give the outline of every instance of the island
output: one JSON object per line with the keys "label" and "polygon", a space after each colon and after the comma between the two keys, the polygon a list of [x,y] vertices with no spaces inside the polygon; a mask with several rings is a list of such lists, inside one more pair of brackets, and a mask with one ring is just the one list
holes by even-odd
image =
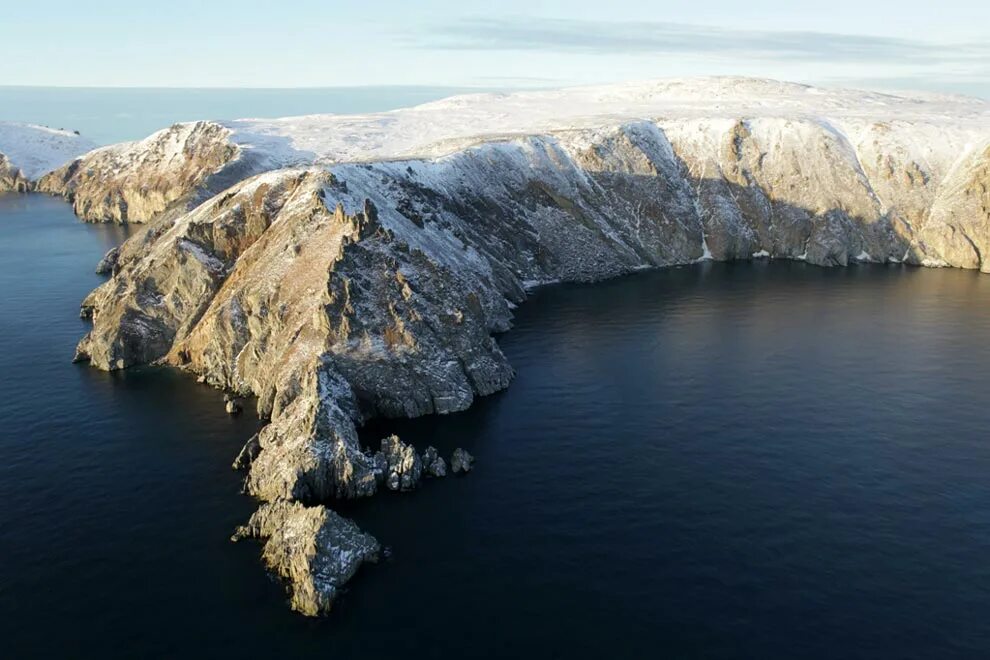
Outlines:
{"label": "island", "polygon": [[[557,90],[462,96],[386,113],[199,122],[173,125],[143,140],[86,152],[14,187],[63,196],[85,221],[143,223],[144,227],[100,263],[110,277],[81,304],[93,328],[78,344],[76,358],[104,371],[155,363],[182,369],[237,399],[251,397],[265,426],[235,461],[260,509],[234,536],[264,539],[264,561],[287,582],[293,608],[309,616],[328,613],[342,586],[365,562],[378,560],[380,543],[331,510],[334,501],[414,488],[422,477],[446,473],[446,462],[430,448],[421,453],[392,436],[374,448],[361,446],[357,429],[370,418],[451,413],[509,385],[514,374],[493,336],[512,326],[512,311],[534,286],[557,282],[589,282],[642,270],[712,260],[792,259],[826,267],[868,262],[990,270],[990,103],[960,96],[911,96],[827,89],[760,79],[706,77]],[[469,457],[458,455],[457,468],[470,469]]]}

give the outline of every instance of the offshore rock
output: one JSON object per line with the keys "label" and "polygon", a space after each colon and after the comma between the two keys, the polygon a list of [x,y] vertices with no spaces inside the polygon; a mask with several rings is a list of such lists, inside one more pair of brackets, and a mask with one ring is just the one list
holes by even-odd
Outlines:
{"label": "offshore rock", "polygon": [[322,506],[306,507],[300,503],[277,502],[263,505],[255,512],[247,524],[237,529],[231,539],[235,542],[244,538],[256,538],[264,541],[262,557],[266,565],[286,583],[292,609],[308,616],[328,614],[344,586],[365,562],[377,562],[382,548],[374,537],[361,531],[355,523]]}
{"label": "offshore rock", "polygon": [[381,448],[380,452],[383,465],[385,483],[388,489],[394,491],[407,491],[415,489],[419,485],[423,471],[423,462],[412,446],[404,443],[395,434],[381,440]]}
{"label": "offshore rock", "polygon": [[454,474],[470,472],[473,468],[474,461],[474,457],[465,450],[461,448],[456,448],[453,453],[450,462],[451,470]]}
{"label": "offshore rock", "polygon": [[446,476],[447,470],[447,464],[434,447],[430,446],[424,451],[422,459],[425,474],[431,477],[438,478]]}
{"label": "offshore rock", "polygon": [[225,397],[225,409],[228,414],[233,415],[239,414],[243,409],[241,402],[235,397],[227,395]]}

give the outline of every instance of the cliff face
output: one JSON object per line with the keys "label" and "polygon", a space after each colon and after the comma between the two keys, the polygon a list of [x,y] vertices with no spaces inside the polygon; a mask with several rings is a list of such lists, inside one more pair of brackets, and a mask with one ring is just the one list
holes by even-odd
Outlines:
{"label": "cliff face", "polygon": [[18,192],[22,193],[31,191],[32,183],[24,176],[21,170],[12,163],[4,154],[0,153],[0,192]]}
{"label": "cliff face", "polygon": [[98,222],[146,222],[175,209],[183,212],[196,195],[210,192],[209,177],[238,156],[238,148],[228,142],[229,131],[217,123],[201,121],[189,124],[179,124],[154,134],[142,141],[98,149],[57,169],[41,178],[36,188],[41,192],[62,196],[72,203],[75,213],[84,220]]}
{"label": "cliff face", "polygon": [[[386,477],[381,458],[358,445],[357,425],[370,416],[409,416],[462,410],[475,398],[508,386],[513,373],[491,335],[510,328],[511,307],[525,298],[526,287],[543,282],[596,280],[645,268],[714,259],[789,258],[826,266],[868,261],[990,269],[990,131],[956,122],[880,120],[870,117],[776,116],[765,111],[756,117],[683,116],[552,131],[537,135],[484,140],[442,155],[279,169],[241,180],[187,212],[181,211],[217,184],[285,158],[253,154],[213,124],[169,129],[201,136],[207,155],[162,147],[179,136],[159,133],[146,160],[123,166],[97,151],[74,166],[75,199],[97,200],[106,186],[146,200],[142,213],[161,215],[117,251],[111,279],[87,298],[82,307],[94,328],[79,344],[78,357],[106,370],[159,361],[198,373],[215,386],[257,397],[259,414],[269,422],[252,444],[246,490],[266,502],[296,501],[308,506],[375,493]],[[164,173],[149,186],[166,186],[166,170],[187,172],[157,203],[139,184],[145,168]],[[325,598],[312,596],[310,585],[293,578],[305,612],[324,611],[340,583]],[[280,515],[265,517],[266,557],[280,557],[277,547]],[[293,507],[294,514],[316,535],[326,517]],[[89,179],[76,176],[107,158]]]}

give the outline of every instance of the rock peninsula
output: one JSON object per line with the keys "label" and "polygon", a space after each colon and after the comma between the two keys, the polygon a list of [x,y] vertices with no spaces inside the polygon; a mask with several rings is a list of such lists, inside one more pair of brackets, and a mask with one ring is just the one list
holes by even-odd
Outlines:
{"label": "rock peninsula", "polygon": [[[83,220],[147,224],[105,261],[111,277],[82,303],[93,329],[80,342],[76,358],[108,371],[143,364],[172,364],[237,397],[254,396],[265,426],[237,462],[247,468],[245,490],[264,504],[241,535],[265,538],[265,561],[289,582],[293,605],[305,614],[325,613],[341,585],[378,547],[324,508],[339,499],[413,488],[423,473],[441,472],[434,452],[423,458],[396,438],[386,438],[376,452],[359,444],[357,428],[371,417],[404,417],[457,411],[509,384],[514,374],[492,335],[511,329],[512,310],[535,284],[600,280],[643,269],[713,260],[789,258],[827,267],[869,262],[990,270],[990,103],[959,97],[913,97],[817,88],[763,80],[720,78],[664,81],[556,91],[458,97],[390,113],[178,124],[141,141],[92,151],[41,177],[36,189],[66,197]],[[305,553],[284,546],[301,540],[284,527],[306,532]],[[470,470],[469,459],[458,454],[451,471]],[[346,538],[348,560],[320,559],[324,552],[339,558]],[[317,580],[301,561],[333,577]]]}

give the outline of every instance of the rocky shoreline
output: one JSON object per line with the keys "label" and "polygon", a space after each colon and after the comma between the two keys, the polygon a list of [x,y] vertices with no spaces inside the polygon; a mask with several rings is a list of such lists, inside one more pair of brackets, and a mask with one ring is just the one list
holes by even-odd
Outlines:
{"label": "rocky shoreline", "polygon": [[[82,312],[94,325],[78,346],[76,358],[108,371],[146,363],[181,367],[234,396],[254,396],[265,428],[245,446],[234,466],[246,470],[245,490],[263,504],[237,536],[263,539],[265,562],[289,584],[292,606],[306,615],[326,613],[345,581],[380,552],[378,543],[326,507],[336,500],[414,489],[424,475],[446,475],[449,466],[432,448],[419,453],[395,437],[384,438],[375,453],[360,445],[356,429],[371,417],[406,417],[463,410],[479,397],[507,387],[514,373],[492,336],[511,327],[512,311],[534,283],[594,281],[643,269],[714,260],[785,258],[828,267],[870,262],[990,269],[990,108],[960,100],[958,115],[948,122],[944,105],[881,97],[886,106],[871,116],[861,109],[880,102],[873,96],[809,94],[805,87],[741,81],[721,96],[719,113],[662,105],[669,88],[658,90],[657,111],[617,121],[613,114],[534,132],[471,136],[364,159],[314,146],[309,132],[268,133],[212,122],[176,125],[143,141],[94,151],[41,178],[36,190],[65,196],[84,220],[148,223],[145,228],[103,259],[98,269],[111,277],[83,301]],[[457,451],[449,463],[450,473],[471,470],[471,458]],[[642,105],[642,89],[625,99],[613,89],[618,104]],[[454,121],[469,110],[431,109]],[[337,139],[335,118],[323,127]]]}

